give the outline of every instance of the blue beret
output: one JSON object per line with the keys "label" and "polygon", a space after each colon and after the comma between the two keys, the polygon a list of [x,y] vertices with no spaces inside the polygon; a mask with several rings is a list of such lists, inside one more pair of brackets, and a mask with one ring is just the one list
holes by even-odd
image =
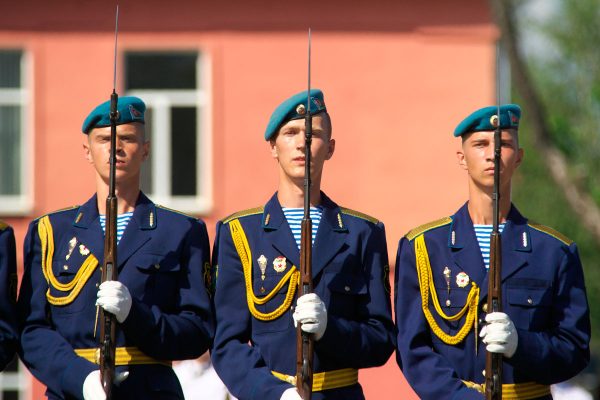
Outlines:
{"label": "blue beret", "polygon": [[[463,120],[456,128],[454,132],[454,136],[457,137],[467,133],[481,131],[491,131],[496,129],[496,126],[494,126],[493,121],[497,114],[498,108],[497,106],[490,106],[477,110]],[[519,122],[521,115],[521,110],[519,106],[515,104],[500,105],[500,129],[518,129]]]}
{"label": "blue beret", "polygon": [[[119,117],[117,121],[117,125],[125,124],[134,122],[145,123],[144,116],[146,108],[145,104],[140,98],[131,96],[118,97],[117,108],[119,113]],[[94,128],[110,126],[110,101],[106,101],[95,108],[86,118],[82,127],[82,132],[88,134]]]}
{"label": "blue beret", "polygon": [[[265,133],[265,140],[269,140],[274,137],[282,125],[291,120],[299,119],[305,117],[307,108],[307,102],[308,98],[307,91],[303,91],[294,95],[283,102],[275,109],[270,118]],[[319,89],[311,89],[310,94],[311,103],[310,108],[311,116],[326,111],[323,92]]]}

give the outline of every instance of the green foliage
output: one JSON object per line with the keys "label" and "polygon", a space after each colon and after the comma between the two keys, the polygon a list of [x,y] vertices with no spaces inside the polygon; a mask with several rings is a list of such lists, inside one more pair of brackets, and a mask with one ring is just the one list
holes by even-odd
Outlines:
{"label": "green foliage", "polygon": [[[553,13],[542,20],[528,20],[517,5],[518,27],[522,38],[533,32],[544,38],[535,49],[524,54],[533,84],[545,109],[553,144],[568,158],[569,174],[583,190],[590,194],[600,207],[600,117],[600,52],[597,47],[600,42],[600,0],[561,0],[551,2],[556,8]],[[583,226],[567,202],[560,188],[552,179],[531,138],[525,109],[519,135],[521,143],[526,150],[525,160],[515,181],[514,190],[514,200],[522,212],[530,218],[553,227],[577,242],[584,270],[592,323],[592,348],[596,354],[600,353],[600,299],[600,245]]]}
{"label": "green foliage", "polygon": [[600,254],[598,245],[591,236],[583,227],[565,199],[564,195],[549,174],[543,160],[532,142],[526,114],[524,116],[520,129],[520,144],[525,150],[525,157],[518,174],[513,181],[513,200],[523,214],[532,220],[553,227],[573,240],[577,243],[584,269],[588,299],[591,310],[592,332],[592,346],[595,352],[600,352],[600,310],[595,305],[600,304]]}
{"label": "green foliage", "polygon": [[555,2],[557,9],[553,17],[536,24],[521,22],[520,29],[537,29],[540,34],[548,40],[545,47],[525,56],[536,88],[540,95],[546,111],[554,144],[567,156],[571,167],[570,173],[587,192],[600,204],[600,159],[600,52],[597,47],[600,42],[600,31],[598,23],[600,19],[600,0],[566,0]]}

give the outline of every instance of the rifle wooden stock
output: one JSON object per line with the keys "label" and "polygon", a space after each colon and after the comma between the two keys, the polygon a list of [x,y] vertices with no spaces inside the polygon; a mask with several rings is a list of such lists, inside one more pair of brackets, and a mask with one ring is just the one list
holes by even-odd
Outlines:
{"label": "rifle wooden stock", "polygon": [[[313,367],[313,348],[314,342],[313,335],[302,331],[299,323],[297,329],[297,389],[301,397],[305,400],[310,400],[312,393]],[[300,280],[299,296],[306,294],[311,293],[313,288],[312,277],[312,220],[304,218],[301,225],[301,237]]]}
{"label": "rifle wooden stock", "polygon": [[[498,101],[497,123],[494,135],[494,175],[493,198],[493,227],[490,239],[490,263],[488,273],[488,291],[487,308],[488,312],[502,312],[502,302],[501,273],[502,269],[501,250],[501,236],[499,231],[500,213],[500,175],[501,153],[501,136],[500,101]],[[486,357],[485,380],[485,394],[486,400],[502,400],[502,370],[503,354],[487,352]]]}
{"label": "rifle wooden stock", "polygon": [[[118,96],[114,90],[111,96],[111,109],[110,113],[111,125],[110,175],[109,184],[109,192],[106,202],[106,218],[104,252],[101,280],[102,282],[114,280],[118,279],[117,265],[117,199],[115,192],[116,176],[115,178],[116,158],[116,122],[118,118],[117,109]],[[101,381],[106,394],[107,400],[110,400],[112,396],[112,390],[115,373],[116,331],[116,317],[100,308],[100,357],[99,361],[100,365]]]}
{"label": "rifle wooden stock", "polygon": [[[298,297],[311,293],[313,289],[312,274],[312,223],[310,215],[310,205],[312,185],[311,178],[311,165],[312,123],[310,90],[311,86],[311,28],[308,32],[308,78],[307,103],[305,119],[305,148],[304,152],[305,158],[304,193],[304,214],[301,226],[300,269],[300,278],[298,292]],[[313,334],[301,331],[301,324],[297,325],[297,359],[296,382],[297,391],[303,400],[310,400],[312,395],[314,340]]]}
{"label": "rifle wooden stock", "polygon": [[[501,245],[500,236],[497,232],[493,232],[491,236],[490,249],[490,263],[489,274],[487,307],[489,312],[498,312],[502,311],[501,270]],[[503,355],[499,353],[486,352],[486,358],[485,381],[486,400],[502,400],[502,367]]]}

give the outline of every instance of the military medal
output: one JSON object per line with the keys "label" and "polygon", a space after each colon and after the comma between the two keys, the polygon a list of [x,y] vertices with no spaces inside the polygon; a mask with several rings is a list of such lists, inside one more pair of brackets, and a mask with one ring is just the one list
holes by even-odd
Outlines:
{"label": "military medal", "polygon": [[80,243],[79,250],[79,251],[82,256],[86,256],[89,255],[90,251],[85,245],[81,244]]}
{"label": "military medal", "polygon": [[77,241],[76,237],[73,237],[69,242],[68,254],[67,254],[65,258],[67,261],[70,257],[77,243]]}
{"label": "military medal", "polygon": [[468,275],[464,272],[460,272],[456,277],[456,283],[458,287],[463,288],[467,286],[470,280]]}
{"label": "military medal", "polygon": [[263,280],[265,279],[265,275],[267,264],[267,258],[263,255],[261,255],[257,260],[261,273],[261,279]]}
{"label": "military medal", "polygon": [[283,272],[286,268],[286,258],[282,256],[278,256],[280,257],[275,258],[273,262],[273,264],[274,270],[278,273],[279,273]]}

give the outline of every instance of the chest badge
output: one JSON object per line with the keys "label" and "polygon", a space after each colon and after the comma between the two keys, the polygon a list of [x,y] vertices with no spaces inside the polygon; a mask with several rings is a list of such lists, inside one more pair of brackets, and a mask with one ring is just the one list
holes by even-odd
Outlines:
{"label": "chest badge", "polygon": [[90,251],[85,245],[81,244],[79,246],[79,251],[82,256],[86,256],[90,254]]}
{"label": "chest badge", "polygon": [[263,255],[261,255],[257,260],[261,273],[261,279],[264,280],[267,266],[267,258]]}
{"label": "chest badge", "polygon": [[74,237],[69,241],[68,252],[66,256],[65,255],[65,260],[68,260],[70,257],[77,243],[77,241],[76,237]]}
{"label": "chest badge", "polygon": [[458,287],[462,288],[466,287],[469,283],[470,279],[468,275],[464,272],[460,272],[456,277],[456,283]]}
{"label": "chest badge", "polygon": [[275,258],[273,262],[273,266],[275,271],[278,273],[285,271],[286,267],[286,258],[282,256],[278,256],[280,257]]}

